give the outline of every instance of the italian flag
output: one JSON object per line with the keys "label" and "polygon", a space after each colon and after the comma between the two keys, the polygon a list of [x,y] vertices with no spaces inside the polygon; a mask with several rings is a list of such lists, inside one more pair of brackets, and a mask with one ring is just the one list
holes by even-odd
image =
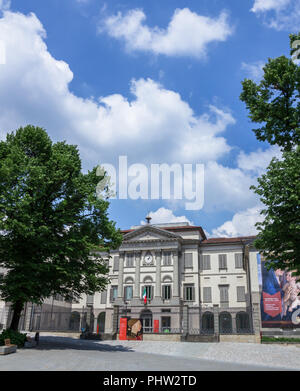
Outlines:
{"label": "italian flag", "polygon": [[144,303],[145,304],[147,304],[147,298],[146,291],[146,287],[144,287],[143,297]]}

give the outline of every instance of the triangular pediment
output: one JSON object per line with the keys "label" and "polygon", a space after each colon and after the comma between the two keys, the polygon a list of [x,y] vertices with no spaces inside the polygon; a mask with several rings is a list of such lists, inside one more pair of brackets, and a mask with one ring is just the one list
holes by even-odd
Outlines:
{"label": "triangular pediment", "polygon": [[152,226],[147,225],[139,228],[126,234],[123,239],[123,241],[134,241],[161,240],[180,239],[180,236],[176,235],[175,233],[166,231]]}

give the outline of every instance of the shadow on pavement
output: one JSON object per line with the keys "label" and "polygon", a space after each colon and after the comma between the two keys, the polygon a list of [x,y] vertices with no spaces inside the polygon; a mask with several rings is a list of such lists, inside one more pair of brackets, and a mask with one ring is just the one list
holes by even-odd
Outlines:
{"label": "shadow on pavement", "polygon": [[99,341],[87,340],[72,339],[67,337],[54,337],[56,336],[51,337],[49,336],[45,337],[41,336],[39,341],[39,345],[33,349],[42,350],[60,350],[69,349],[89,351],[94,351],[117,352],[134,352],[134,350],[130,348],[120,345],[111,345],[103,343],[99,343]]}

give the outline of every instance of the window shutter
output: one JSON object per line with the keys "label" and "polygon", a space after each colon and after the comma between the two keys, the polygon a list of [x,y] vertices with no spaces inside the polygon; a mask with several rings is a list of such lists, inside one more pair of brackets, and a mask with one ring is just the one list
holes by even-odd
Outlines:
{"label": "window shutter", "polygon": [[201,256],[202,260],[202,270],[210,270],[211,268],[210,259],[210,255],[203,255]]}
{"label": "window shutter", "polygon": [[114,258],[113,271],[118,271],[119,269],[119,256],[115,256]]}
{"label": "window shutter", "polygon": [[86,300],[88,306],[89,303],[90,304],[94,304],[94,295],[87,295],[87,302]]}
{"label": "window shutter", "polygon": [[192,301],[195,301],[195,288],[193,285],[192,290],[192,299],[191,297]]}
{"label": "window shutter", "polygon": [[111,304],[113,301],[113,289],[111,286],[110,291],[110,298],[109,299]]}
{"label": "window shutter", "polygon": [[243,268],[243,254],[241,253],[236,253],[235,256],[235,268]]}
{"label": "window shutter", "polygon": [[203,301],[206,303],[211,303],[212,301],[212,296],[211,287],[204,287],[203,290]]}
{"label": "window shutter", "polygon": [[229,301],[228,292],[228,286],[220,286],[220,301],[223,302],[227,302]]}
{"label": "window shutter", "polygon": [[184,256],[184,267],[187,268],[191,268],[193,267],[193,263],[191,262],[193,262],[192,253],[185,253]]}
{"label": "window shutter", "polygon": [[225,254],[219,254],[219,269],[226,269],[227,267],[227,255]]}
{"label": "window shutter", "polygon": [[141,299],[143,299],[144,286],[141,286]]}
{"label": "window shutter", "polygon": [[243,286],[239,286],[241,287],[237,287],[237,301],[242,302],[246,301],[245,300],[245,287]]}
{"label": "window shutter", "polygon": [[101,304],[106,304],[107,296],[107,290],[103,291],[101,293]]}

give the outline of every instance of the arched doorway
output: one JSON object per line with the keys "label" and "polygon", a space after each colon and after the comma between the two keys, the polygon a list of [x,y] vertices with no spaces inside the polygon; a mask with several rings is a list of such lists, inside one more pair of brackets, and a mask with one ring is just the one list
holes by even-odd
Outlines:
{"label": "arched doorway", "polygon": [[213,313],[209,312],[205,312],[202,316],[202,325],[201,332],[204,334],[214,334],[214,317]]}
{"label": "arched doorway", "polygon": [[98,325],[97,330],[99,327],[99,332],[102,333],[106,332],[105,331],[105,324],[106,314],[105,312],[101,312],[98,316],[97,321],[97,327]]}
{"label": "arched doorway", "polygon": [[232,332],[232,318],[230,313],[226,312],[222,312],[219,316],[219,323],[220,333],[223,334],[231,334]]}
{"label": "arched doorway", "polygon": [[79,331],[80,329],[80,313],[76,311],[73,311],[71,314],[69,326],[70,330],[75,331]]}
{"label": "arched doorway", "polygon": [[250,321],[249,314],[245,312],[240,312],[236,314],[236,325],[237,333],[250,333],[251,329],[250,328]]}
{"label": "arched doorway", "polygon": [[153,329],[153,319],[152,312],[149,310],[145,310],[141,312],[140,318],[142,323],[143,329],[143,333],[152,333]]}

